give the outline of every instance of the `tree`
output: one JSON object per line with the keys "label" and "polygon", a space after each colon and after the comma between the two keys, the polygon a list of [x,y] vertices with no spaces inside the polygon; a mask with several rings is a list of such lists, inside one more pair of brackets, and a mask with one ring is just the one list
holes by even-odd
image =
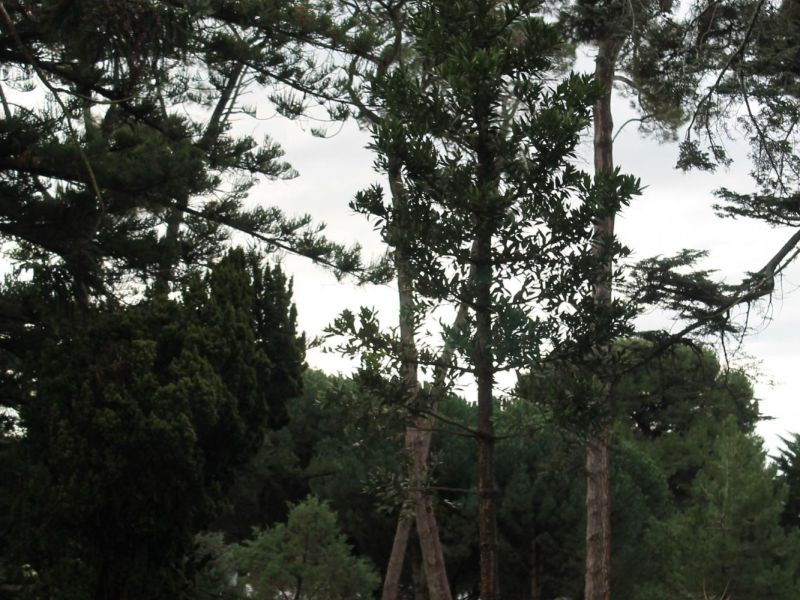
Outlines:
{"label": "tree", "polygon": [[[503,597],[513,599],[572,597],[580,594],[582,587],[583,559],[584,493],[582,478],[584,448],[580,437],[560,426],[546,406],[536,405],[525,398],[504,400],[497,403],[495,415],[497,435],[498,553]],[[442,424],[443,432],[434,441],[434,455],[442,458],[436,464],[432,490],[439,498],[441,528],[453,593],[465,597],[476,596],[479,588],[479,546],[474,534],[478,504],[473,442],[461,427],[474,423],[476,407],[461,398],[451,397],[443,403],[441,411],[451,424]],[[646,444],[638,444],[618,431],[611,446],[614,459],[611,475],[612,491],[620,500],[612,514],[613,524],[619,536],[611,559],[619,569],[615,584],[616,593],[625,595],[660,576],[658,557],[645,558],[642,542],[651,520],[668,515],[672,506],[666,475]]]}
{"label": "tree", "polygon": [[776,476],[774,467],[765,467],[765,456],[759,441],[740,432],[733,419],[729,417],[714,443],[710,455],[692,485],[690,499],[686,509],[653,529],[650,540],[651,547],[666,552],[669,560],[669,576],[663,579],[661,593],[669,595],[678,594],[688,598],[792,598],[796,594],[798,571],[795,533],[786,533],[780,525],[780,517],[783,507],[785,490]]}
{"label": "tree", "polygon": [[[3,187],[1,235],[14,242],[12,258],[65,286],[85,306],[93,297],[113,295],[132,278],[169,289],[188,265],[218,256],[231,228],[243,231],[274,248],[293,251],[344,270],[359,269],[356,253],[324,239],[308,217],[288,218],[275,208],[258,207],[245,210],[242,200],[258,178],[281,178],[294,176],[279,147],[268,139],[260,143],[248,136],[234,137],[230,131],[231,115],[238,111],[240,91],[256,78],[266,83],[287,81],[301,87],[320,72],[310,67],[295,36],[274,31],[295,27],[293,7],[272,10],[262,3],[189,5],[135,1],[118,10],[96,0],[74,2],[4,3],[1,12],[4,34],[0,51],[10,76],[2,83],[0,174]],[[47,97],[47,103],[32,103],[20,95],[30,91]],[[197,121],[186,117],[182,107],[189,104],[199,108]]]}
{"label": "tree", "polygon": [[729,287],[727,296],[718,297],[717,309],[705,311],[703,318],[720,321],[719,316],[737,304],[754,302],[773,293],[776,278],[793,262],[800,235],[797,227],[795,195],[798,171],[796,128],[798,109],[798,90],[793,78],[798,69],[794,58],[798,15],[794,2],[770,2],[755,0],[751,2],[694,3],[679,30],[679,35],[694,42],[672,56],[669,72],[692,70],[707,77],[694,79],[707,84],[697,85],[688,98],[690,120],[682,143],[678,166],[684,170],[692,168],[713,170],[720,165],[728,166],[733,161],[724,148],[734,123],[744,132],[751,148],[752,175],[759,191],[747,194],[723,187],[715,192],[721,202],[714,206],[720,216],[757,218],[775,227],[787,226],[793,229],[789,236],[762,268],[749,271],[739,285]]}
{"label": "tree", "polygon": [[730,418],[742,434],[752,434],[760,416],[751,383],[743,372],[722,368],[715,354],[704,346],[676,345],[665,348],[654,354],[660,343],[640,338],[627,338],[615,341],[608,350],[613,356],[613,404],[597,401],[593,388],[584,382],[592,379],[575,370],[574,364],[547,363],[541,370],[520,377],[516,392],[523,398],[535,403],[551,414],[554,425],[582,438],[591,434],[593,424],[604,423],[609,429],[609,457],[628,463],[616,467],[610,463],[609,481],[611,493],[621,496],[610,512],[611,525],[619,536],[611,551],[611,565],[619,569],[608,592],[625,597],[647,597],[649,586],[670,576],[661,557],[642,545],[642,540],[651,526],[684,506],[698,473],[706,463],[711,446],[720,434],[720,423]]}
{"label": "tree", "polygon": [[[185,543],[186,532],[211,518],[234,469],[258,448],[265,425],[279,426],[286,421],[283,400],[299,383],[303,343],[296,339],[282,273],[268,269],[232,275],[215,270],[216,285],[191,272],[219,261],[232,230],[245,232],[271,249],[295,251],[342,272],[360,269],[355,251],[327,241],[308,216],[290,219],[274,208],[244,208],[245,195],[257,179],[294,176],[275,143],[231,135],[231,116],[241,109],[240,91],[250,84],[282,82],[305,90],[325,87],[320,71],[300,48],[304,25],[296,3],[279,7],[259,2],[198,4],[131,2],[118,10],[95,0],[71,2],[0,3],[3,36],[0,49],[8,75],[0,85],[2,154],[0,161],[0,231],[17,276],[33,283],[6,285],[2,294],[3,407],[21,412],[26,434],[14,447],[23,446],[30,469],[64,460],[64,472],[50,473],[46,467],[30,490],[31,497],[60,486],[72,475],[79,494],[82,482],[101,481],[95,503],[114,490],[115,469],[135,468],[135,451],[162,418],[175,432],[176,455],[187,461],[176,485],[201,486],[196,505],[176,515],[174,540],[160,545],[146,526],[131,553],[145,557],[144,544],[155,543],[154,571],[168,569]],[[122,555],[116,564],[95,538],[78,542],[60,564],[86,576],[87,587],[102,579],[96,594],[135,593],[127,588]],[[69,538],[76,532],[70,524],[21,551],[37,564],[47,563],[58,535]],[[134,431],[115,432],[120,423],[99,418],[97,403],[136,415]],[[47,565],[41,571],[43,585],[64,585],[64,579]],[[95,440],[119,440],[99,462]],[[161,415],[169,396],[176,395],[176,415]],[[44,357],[75,367],[57,374]],[[24,526],[38,526],[46,516],[32,514]],[[63,432],[62,440],[50,440],[46,432],[54,427]],[[20,95],[32,91],[46,100],[37,104]],[[124,366],[128,358],[143,370],[131,375]],[[108,390],[88,385],[92,372]],[[74,457],[60,441],[79,445]],[[168,291],[182,297],[177,303],[165,300]],[[255,292],[238,278],[254,278]],[[133,515],[141,498],[131,493]],[[275,369],[274,389],[264,383]],[[240,298],[224,298],[227,287]],[[185,415],[194,400],[197,413]],[[84,432],[79,419],[91,422]],[[164,497],[179,495],[170,487]]]}
{"label": "tree", "polygon": [[[534,361],[546,326],[528,316],[529,307],[537,302],[554,311],[569,303],[579,315],[565,320],[577,324],[590,313],[582,285],[597,262],[595,256],[564,266],[561,256],[575,257],[575,248],[587,243],[587,229],[593,216],[613,211],[637,190],[634,180],[615,173],[600,174],[596,187],[567,163],[588,116],[588,101],[594,89],[585,78],[573,77],[545,93],[538,77],[548,69],[558,39],[554,29],[532,16],[535,6],[528,2],[515,3],[513,8],[478,2],[449,5],[430,1],[407,18],[408,31],[430,66],[424,75],[401,66],[373,83],[373,92],[383,105],[386,117],[376,130],[375,146],[381,157],[379,167],[389,169],[389,161],[399,161],[407,199],[402,211],[384,204],[379,189],[361,195],[356,207],[375,218],[389,231],[408,239],[409,263],[418,275],[416,286],[422,298],[466,303],[473,314],[463,328],[450,331],[477,382],[479,411],[476,432],[479,444],[482,598],[496,598],[496,547],[492,409],[494,373]],[[519,294],[505,293],[502,284],[519,276],[523,282]],[[354,317],[348,316],[339,321],[339,331],[356,330]],[[613,315],[602,326],[604,336],[620,326]],[[586,202],[573,210],[567,200],[578,194]],[[546,227],[547,234],[534,236],[535,227]],[[425,365],[427,357],[422,353],[418,361]],[[404,229],[392,229],[400,221]]]}
{"label": "tree", "polygon": [[293,598],[297,600],[346,600],[370,597],[379,584],[379,577],[369,563],[363,559],[352,556],[351,550],[337,526],[335,514],[323,503],[312,496],[290,510],[287,522],[256,533],[254,538],[227,550],[220,562],[231,572],[240,572],[237,586],[240,591],[251,589],[245,596],[265,599],[280,598]]}
{"label": "tree", "polygon": [[[176,595],[181,584],[181,562],[194,534],[216,515],[236,469],[258,450],[269,422],[285,423],[285,371],[277,371],[275,389],[271,384],[274,368],[267,354],[278,355],[273,345],[287,341],[289,331],[257,339],[258,321],[270,294],[287,294],[280,279],[256,291],[250,268],[262,269],[238,250],[226,255],[207,275],[193,274],[185,284],[179,301],[157,295],[125,309],[104,306],[82,313],[80,319],[61,319],[51,310],[44,334],[31,330],[42,338],[26,357],[24,389],[27,400],[19,409],[24,434],[19,442],[26,463],[20,478],[25,483],[14,510],[13,536],[15,564],[30,564],[37,574],[36,584],[43,592],[63,597],[132,598]],[[291,307],[284,307],[283,319],[291,322]]]}
{"label": "tree", "polygon": [[[399,369],[403,383],[403,394],[399,401],[409,409],[408,423],[404,440],[407,456],[410,500],[402,503],[382,591],[382,600],[396,600],[400,592],[400,583],[412,525],[416,525],[429,593],[433,599],[448,600],[451,596],[434,509],[430,496],[424,490],[428,476],[428,458],[434,421],[431,414],[436,413],[439,401],[445,392],[453,348],[446,345],[439,358],[440,365],[429,393],[423,393],[420,383],[417,346],[416,275],[411,264],[402,223],[398,222],[384,232],[384,240],[390,248],[398,288]],[[322,47],[340,49],[349,60],[339,85],[344,103],[350,103],[358,121],[369,127],[381,126],[385,117],[383,107],[372,96],[369,83],[375,78],[385,77],[397,64],[414,64],[421,73],[425,70],[413,45],[408,43],[405,22],[407,13],[411,12],[403,0],[396,2],[375,2],[370,0],[340,3],[341,22],[332,28]],[[385,173],[389,181],[389,191],[393,208],[400,214],[405,210],[406,192],[400,173],[401,164],[394,156],[387,160]],[[466,307],[460,307],[455,318],[456,327],[466,318]]]}
{"label": "tree", "polygon": [[402,449],[402,420],[397,413],[353,380],[324,374],[318,371],[304,372],[302,393],[287,402],[288,422],[280,430],[268,432],[264,445],[255,457],[237,473],[237,481],[229,497],[232,505],[223,517],[211,524],[210,530],[223,532],[227,541],[241,541],[251,536],[253,527],[266,528],[286,520],[289,507],[312,495],[324,501],[337,515],[339,524],[359,556],[365,556],[382,569],[385,564],[385,548],[391,544],[392,525],[388,507],[394,508],[397,495],[403,493],[398,482],[405,465]]}
{"label": "tree", "polygon": [[787,487],[787,496],[781,520],[784,527],[788,530],[800,528],[800,437],[796,434],[790,439],[783,439],[784,445],[776,459],[776,463],[782,479]]}
{"label": "tree", "polygon": [[[664,56],[680,44],[677,28],[670,18],[673,2],[645,2],[636,4],[612,0],[566,3],[561,10],[560,18],[569,38],[577,43],[592,45],[596,50],[594,76],[603,91],[594,104],[593,117],[594,142],[593,151],[595,175],[614,171],[613,145],[615,136],[613,127],[612,96],[615,82],[621,81],[630,86],[629,93],[635,96],[643,115],[638,119],[641,125],[668,136],[683,119],[682,104],[691,87],[691,78],[675,77],[666,82],[661,72]],[[600,424],[586,440],[586,568],[584,597],[588,600],[611,600],[611,506],[608,449],[610,430],[607,424]],[[605,257],[605,267],[595,279],[595,299],[599,308],[612,301],[615,262],[620,253],[614,250],[615,213],[595,220],[593,254]],[[614,404],[612,380],[600,381],[599,395],[610,404]],[[597,351],[604,351],[602,343],[597,346]]]}

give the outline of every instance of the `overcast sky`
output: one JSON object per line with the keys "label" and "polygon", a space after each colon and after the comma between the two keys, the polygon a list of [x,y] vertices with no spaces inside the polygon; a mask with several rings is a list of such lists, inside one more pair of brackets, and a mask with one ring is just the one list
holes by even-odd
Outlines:
{"label": "overcast sky", "polygon": [[[640,136],[635,125],[628,125],[615,142],[615,161],[624,171],[640,177],[646,190],[617,219],[617,233],[622,242],[633,250],[635,260],[659,254],[671,254],[683,248],[704,249],[711,253],[704,266],[715,269],[731,283],[740,281],[745,272],[759,270],[790,236],[789,231],[771,228],[757,222],[717,218],[712,209],[714,189],[723,186],[740,191],[752,191],[745,145],[731,142],[729,149],[735,161],[731,168],[714,173],[681,173],[673,168],[677,155],[677,144],[662,145]],[[357,191],[382,180],[372,168],[373,154],[365,148],[370,138],[350,121],[332,139],[319,139],[310,135],[311,122],[302,124],[275,117],[266,109],[259,110],[257,126],[251,119],[237,124],[241,131],[267,133],[283,146],[287,159],[301,174],[295,180],[260,184],[253,196],[254,201],[277,205],[290,214],[308,213],[329,226],[328,236],[342,242],[360,241],[368,254],[379,255],[384,251],[377,234],[363,216],[354,214],[347,206]],[[760,424],[759,431],[772,451],[780,444],[778,436],[800,430],[800,348],[792,341],[800,326],[800,265],[787,270],[767,311],[752,315],[754,330],[732,358],[733,364],[757,363],[760,374],[756,386],[762,412],[773,419]],[[397,324],[396,291],[392,285],[360,287],[336,281],[330,274],[300,258],[284,257],[284,265],[294,277],[295,301],[298,308],[300,328],[313,338],[343,309],[365,305],[377,307],[387,326]],[[308,354],[309,365],[331,372],[349,372],[349,362],[339,357],[312,349]],[[670,323],[661,315],[647,315],[641,323],[644,328],[667,327]],[[615,121],[622,124],[631,114],[622,99],[616,102]],[[590,151],[587,145],[581,166],[591,170]]]}

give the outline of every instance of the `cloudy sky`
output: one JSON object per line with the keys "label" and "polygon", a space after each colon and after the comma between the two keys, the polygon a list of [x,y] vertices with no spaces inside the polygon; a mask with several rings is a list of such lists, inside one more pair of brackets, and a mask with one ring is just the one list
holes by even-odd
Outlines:
{"label": "cloudy sky", "polygon": [[[715,269],[731,283],[740,281],[745,272],[759,270],[790,236],[788,231],[768,227],[760,223],[717,218],[712,209],[714,189],[723,186],[740,191],[752,190],[745,145],[731,141],[729,151],[736,160],[731,168],[714,173],[682,173],[673,169],[678,151],[675,144],[662,145],[640,136],[634,124],[623,129],[615,144],[615,159],[624,171],[640,177],[646,190],[619,216],[617,230],[619,238],[634,251],[633,259],[671,254],[683,248],[706,249],[711,253],[703,266]],[[255,190],[254,201],[277,205],[290,214],[308,213],[328,225],[328,236],[342,242],[360,242],[368,254],[379,255],[384,251],[376,234],[366,220],[347,208],[356,191],[382,180],[372,167],[373,156],[366,148],[370,136],[349,122],[331,139],[318,139],[309,134],[314,122],[296,123],[273,116],[267,108],[258,112],[259,121],[246,120],[237,124],[237,128],[260,135],[267,133],[283,146],[287,159],[301,174],[296,180],[264,183]],[[759,376],[756,388],[763,414],[773,418],[758,428],[772,451],[781,443],[777,436],[800,430],[800,347],[794,342],[794,333],[800,329],[800,264],[787,269],[771,304],[750,318],[754,329],[731,360],[735,364],[756,364]],[[284,266],[293,274],[300,327],[311,337],[319,334],[341,310],[365,305],[377,307],[387,326],[396,324],[396,291],[391,285],[359,287],[336,281],[330,274],[302,259],[283,257]],[[331,372],[350,370],[348,361],[313,349],[308,356],[309,365]],[[650,314],[643,318],[642,326],[649,328],[670,326],[662,314]],[[614,117],[621,124],[631,115],[620,98]],[[583,152],[583,168],[591,169],[590,148]]]}

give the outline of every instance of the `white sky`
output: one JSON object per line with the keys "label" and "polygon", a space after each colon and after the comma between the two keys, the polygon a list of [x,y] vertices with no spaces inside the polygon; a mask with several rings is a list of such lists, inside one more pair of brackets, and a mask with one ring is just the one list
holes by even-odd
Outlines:
{"label": "white sky", "polygon": [[[741,191],[752,190],[744,145],[732,143],[730,150],[736,160],[731,168],[714,173],[681,173],[673,168],[678,153],[676,144],[662,145],[639,136],[635,125],[628,125],[615,142],[615,161],[624,171],[640,177],[646,190],[618,219],[618,237],[634,251],[633,259],[671,254],[683,248],[706,249],[711,253],[704,267],[716,269],[731,282],[738,282],[746,272],[759,270],[791,234],[753,222],[716,218],[711,207],[714,200],[711,191],[722,186]],[[301,174],[295,180],[263,183],[254,191],[253,201],[277,205],[290,214],[309,213],[317,220],[329,224],[328,235],[339,242],[360,242],[368,254],[379,255],[384,251],[377,234],[363,216],[352,213],[347,206],[357,191],[382,180],[372,167],[374,157],[366,148],[370,136],[350,121],[331,139],[317,139],[308,132],[313,122],[304,125],[277,117],[258,122],[256,137],[267,133],[284,147],[287,159]],[[755,388],[764,414],[774,418],[758,426],[771,451],[781,443],[777,436],[800,430],[800,348],[794,342],[794,332],[800,329],[800,265],[787,270],[768,314],[772,322],[757,314],[750,321],[756,326],[732,361],[739,364],[757,362],[760,375]],[[393,285],[360,287],[336,281],[332,275],[302,259],[284,256],[283,265],[293,276],[300,328],[312,339],[345,308],[355,309],[363,305],[377,307],[387,327],[397,323],[396,291]],[[336,355],[313,350],[308,352],[309,365],[331,372],[350,371],[350,362]],[[663,315],[647,315],[641,324],[647,328],[669,326]],[[623,99],[618,100],[616,121],[622,124],[629,114]],[[253,130],[253,120],[239,123],[242,131]],[[265,108],[258,118],[269,117]],[[592,163],[587,160],[583,167],[589,170]]]}

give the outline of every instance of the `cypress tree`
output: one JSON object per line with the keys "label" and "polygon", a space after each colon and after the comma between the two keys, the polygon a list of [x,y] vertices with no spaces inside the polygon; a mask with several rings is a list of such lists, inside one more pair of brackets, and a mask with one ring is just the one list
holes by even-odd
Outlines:
{"label": "cypress tree", "polygon": [[[256,294],[248,259],[243,251],[232,251],[206,275],[192,274],[176,301],[158,294],[128,308],[100,307],[83,312],[80,319],[51,320],[40,344],[28,349],[22,375],[27,382],[27,401],[19,407],[24,436],[17,442],[25,457],[25,486],[16,504],[13,531],[15,565],[30,564],[37,574],[32,583],[38,591],[60,597],[105,598],[176,597],[181,587],[182,562],[195,533],[218,514],[236,472],[259,448],[270,422],[285,423],[286,376],[299,380],[299,365],[288,360],[279,371],[267,355],[280,356],[281,345],[291,341],[295,354],[302,340],[291,337],[291,326],[259,338],[259,298],[262,312],[270,297]],[[272,283],[273,294],[284,297],[284,304],[272,308],[273,315],[287,325],[294,318],[284,281]]]}

